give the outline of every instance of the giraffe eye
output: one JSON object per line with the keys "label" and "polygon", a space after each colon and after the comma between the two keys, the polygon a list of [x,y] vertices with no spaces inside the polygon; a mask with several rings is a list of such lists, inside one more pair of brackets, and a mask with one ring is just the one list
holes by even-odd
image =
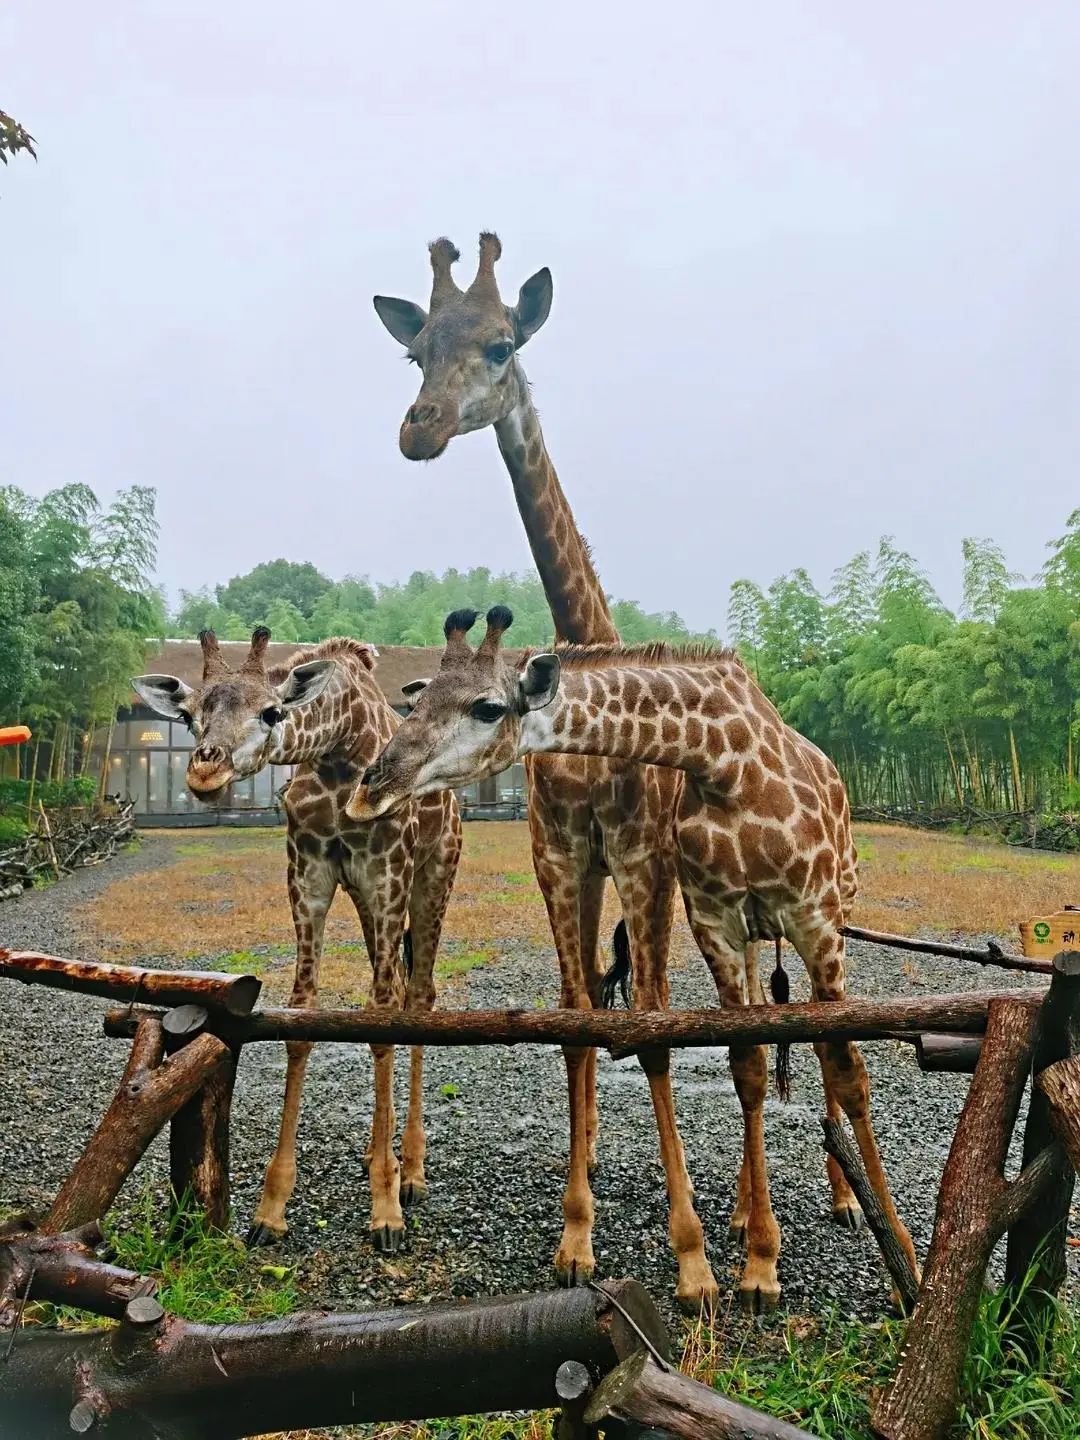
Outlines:
{"label": "giraffe eye", "polygon": [[276,706],[269,706],[262,711],[260,717],[261,721],[267,728],[272,729],[284,718],[284,711],[280,708]]}
{"label": "giraffe eye", "polygon": [[507,712],[507,707],[496,702],[478,700],[470,708],[469,715],[484,724],[493,724],[500,720]]}
{"label": "giraffe eye", "polygon": [[505,363],[513,352],[513,343],[509,341],[501,341],[488,345],[485,352],[487,360],[495,365]]}

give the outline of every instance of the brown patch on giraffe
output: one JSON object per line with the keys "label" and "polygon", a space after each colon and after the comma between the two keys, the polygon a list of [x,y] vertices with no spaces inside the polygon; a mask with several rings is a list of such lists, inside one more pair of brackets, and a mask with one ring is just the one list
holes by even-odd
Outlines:
{"label": "brown patch on giraffe", "polygon": [[777,820],[782,821],[789,819],[796,812],[796,803],[788,788],[779,780],[770,778],[765,783],[759,807],[760,813]]}
{"label": "brown patch on giraffe", "polygon": [[752,746],[753,737],[749,727],[743,719],[735,718],[727,722],[724,728],[727,743],[730,749],[737,753],[745,752]]}
{"label": "brown patch on giraffe", "polygon": [[686,746],[689,751],[696,751],[702,747],[705,732],[701,721],[691,714],[686,721],[684,736]]}

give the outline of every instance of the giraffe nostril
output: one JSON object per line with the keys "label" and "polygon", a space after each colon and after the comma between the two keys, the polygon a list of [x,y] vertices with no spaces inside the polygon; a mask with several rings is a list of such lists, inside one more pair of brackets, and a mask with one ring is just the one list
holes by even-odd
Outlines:
{"label": "giraffe nostril", "polygon": [[360,781],[365,785],[370,785],[374,781],[378,769],[377,764],[372,764],[364,771]]}
{"label": "giraffe nostril", "polygon": [[410,423],[416,425],[430,424],[436,422],[441,416],[441,407],[430,402],[422,404],[417,404],[411,407],[408,418]]}

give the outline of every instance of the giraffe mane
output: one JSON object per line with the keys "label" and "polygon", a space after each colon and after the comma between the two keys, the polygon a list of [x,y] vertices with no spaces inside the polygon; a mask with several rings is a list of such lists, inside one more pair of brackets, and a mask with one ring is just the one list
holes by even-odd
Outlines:
{"label": "giraffe mane", "polygon": [[742,662],[734,650],[705,643],[675,645],[661,641],[630,645],[557,645],[554,650],[564,667],[571,669],[609,668],[617,666],[639,666],[650,668],[666,665],[687,666],[734,665],[743,670]]}
{"label": "giraffe mane", "polygon": [[367,671],[374,670],[375,658],[370,643],[360,641],[352,637],[331,637],[319,642],[302,646],[284,661],[273,666],[266,673],[271,684],[280,684],[295,666],[319,659],[337,659],[357,664]]}

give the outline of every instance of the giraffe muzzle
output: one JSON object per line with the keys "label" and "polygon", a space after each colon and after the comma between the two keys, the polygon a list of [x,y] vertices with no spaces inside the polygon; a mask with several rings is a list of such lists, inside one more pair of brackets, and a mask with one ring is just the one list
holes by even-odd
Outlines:
{"label": "giraffe muzzle", "polygon": [[457,407],[451,407],[432,402],[417,402],[407,413],[400,429],[399,443],[402,454],[410,460],[420,461],[436,459],[444,452],[457,431],[458,416]]}
{"label": "giraffe muzzle", "polygon": [[212,799],[225,789],[234,777],[235,771],[227,753],[219,747],[200,747],[193,752],[187,768],[186,783],[189,791],[201,798]]}

